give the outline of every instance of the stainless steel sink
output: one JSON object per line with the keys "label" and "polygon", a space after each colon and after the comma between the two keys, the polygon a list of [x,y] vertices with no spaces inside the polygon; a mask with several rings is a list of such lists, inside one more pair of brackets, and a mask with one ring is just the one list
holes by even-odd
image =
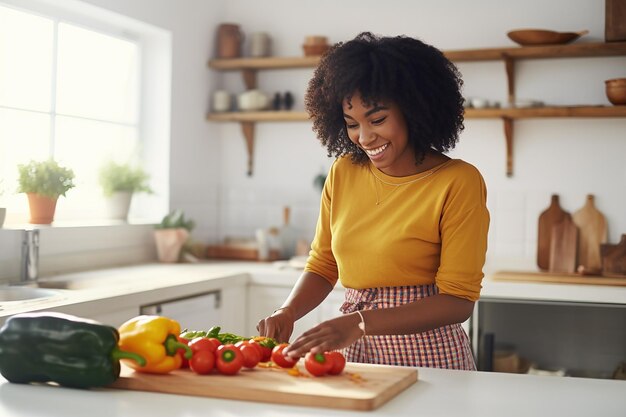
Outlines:
{"label": "stainless steel sink", "polygon": [[50,297],[55,296],[60,294],[60,292],[51,289],[16,286],[0,286],[0,303],[4,302],[23,301]]}

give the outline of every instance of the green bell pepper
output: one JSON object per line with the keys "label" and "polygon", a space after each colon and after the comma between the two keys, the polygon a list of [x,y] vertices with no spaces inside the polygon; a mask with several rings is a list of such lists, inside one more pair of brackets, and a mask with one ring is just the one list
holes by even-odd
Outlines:
{"label": "green bell pepper", "polygon": [[110,384],[119,377],[120,369],[119,358],[130,358],[141,364],[146,362],[140,355],[122,351],[118,348],[119,334],[116,328],[95,321],[59,313],[44,312],[20,314],[10,317],[0,330],[0,372],[8,381],[18,383],[43,382],[55,382],[63,386],[78,388],[98,387]]}

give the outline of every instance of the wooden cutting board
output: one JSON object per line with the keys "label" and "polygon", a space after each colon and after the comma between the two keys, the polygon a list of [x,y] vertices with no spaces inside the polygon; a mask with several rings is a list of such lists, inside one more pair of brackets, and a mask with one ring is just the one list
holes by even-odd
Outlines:
{"label": "wooden cutting board", "polygon": [[570,215],[560,207],[559,201],[559,197],[557,194],[553,194],[551,198],[551,205],[539,215],[538,228],[538,240],[537,263],[539,268],[546,271],[549,270],[550,264],[550,256],[552,232],[553,226],[559,223],[566,217]]}
{"label": "wooden cutting board", "polygon": [[500,271],[493,274],[492,279],[496,281],[534,282],[547,283],[570,284],[593,285],[626,286],[626,276],[621,278],[615,277],[591,276],[586,276],[575,274],[570,275],[566,274],[537,273],[531,272],[507,271]]}
{"label": "wooden cutting board", "polygon": [[578,240],[578,228],[574,223],[569,213],[563,220],[552,227],[550,247],[550,255],[549,272],[555,273],[573,273],[576,271]]}
{"label": "wooden cutting board", "polygon": [[335,376],[312,377],[304,369],[303,365],[296,365],[301,369],[302,376],[292,376],[282,369],[257,367],[251,370],[243,370],[232,376],[215,374],[205,375],[198,375],[187,369],[181,369],[165,375],[139,373],[122,364],[120,378],[108,387],[114,388],[227,399],[282,404],[367,411],[375,409],[388,401],[417,381],[417,370],[413,368],[363,364],[347,363],[343,374]]}
{"label": "wooden cutting board", "polygon": [[590,273],[600,273],[602,269],[602,259],[600,251],[601,244],[606,243],[608,234],[607,223],[605,216],[595,207],[594,196],[590,194],[587,198],[585,205],[580,209],[572,214],[572,218],[579,230],[578,251],[578,257],[577,268],[583,267],[585,272]]}

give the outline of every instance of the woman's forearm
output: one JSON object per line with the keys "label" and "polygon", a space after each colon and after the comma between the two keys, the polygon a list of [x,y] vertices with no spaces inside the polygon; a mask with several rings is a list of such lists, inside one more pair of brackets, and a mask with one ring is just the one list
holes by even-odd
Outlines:
{"label": "woman's forearm", "polygon": [[443,294],[439,294],[394,308],[362,311],[366,333],[372,335],[411,334],[427,331],[450,324],[463,322],[471,316],[473,310],[474,302],[454,296]]}
{"label": "woman's forearm", "polygon": [[292,312],[294,321],[302,317],[318,306],[328,295],[333,289],[332,285],[325,279],[319,275],[312,272],[304,272],[296,283],[288,297],[282,305],[282,307],[288,307]]}

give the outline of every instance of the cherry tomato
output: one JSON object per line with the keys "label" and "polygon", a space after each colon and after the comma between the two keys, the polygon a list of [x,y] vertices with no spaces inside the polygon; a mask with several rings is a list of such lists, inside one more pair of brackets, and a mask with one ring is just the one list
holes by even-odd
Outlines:
{"label": "cherry tomato", "polygon": [[316,353],[308,352],[305,356],[305,366],[308,372],[315,376],[321,376],[326,374],[332,367],[332,363],[327,357],[325,353]]}
{"label": "cherry tomato", "polygon": [[267,362],[271,360],[272,350],[272,349],[262,345],[257,341],[251,338],[248,342],[253,345],[259,349],[261,354],[261,358],[260,362]]}
{"label": "cherry tomato", "polygon": [[196,351],[207,350],[213,353],[217,350],[214,344],[210,339],[203,337],[196,337],[189,342],[188,345],[192,350],[195,354]]}
{"label": "cherry tomato", "polygon": [[214,368],[216,359],[214,353],[208,350],[199,350],[194,352],[192,357],[189,361],[189,366],[192,371],[198,374],[202,375],[209,374]]}
{"label": "cherry tomato", "polygon": [[238,347],[243,357],[243,366],[247,368],[254,368],[259,363],[261,358],[261,354],[259,350],[253,346],[246,342]]}
{"label": "cherry tomato", "polygon": [[214,352],[216,351],[218,347],[222,345],[222,343],[219,339],[215,338],[208,338],[208,339],[214,346]]}
{"label": "cherry tomato", "polygon": [[228,344],[219,346],[216,353],[217,357],[216,365],[220,373],[227,375],[234,375],[240,370],[243,365],[243,356],[237,347],[232,344]]}
{"label": "cherry tomato", "polygon": [[342,353],[335,351],[331,352],[326,352],[326,356],[332,364],[331,368],[327,373],[331,375],[336,375],[340,374],[343,370],[346,364],[346,360]]}
{"label": "cherry tomato", "polygon": [[287,343],[283,343],[274,347],[272,351],[271,359],[274,363],[283,368],[293,368],[296,363],[298,362],[299,358],[295,360],[289,357],[287,357],[283,354],[283,350],[289,345]]}
{"label": "cherry tomato", "polygon": [[[189,366],[189,360],[184,356],[185,354],[185,350],[181,348],[176,353],[182,357],[182,361],[181,368],[188,368]],[[179,343],[189,344],[189,340],[185,338],[179,336],[178,339]]]}

